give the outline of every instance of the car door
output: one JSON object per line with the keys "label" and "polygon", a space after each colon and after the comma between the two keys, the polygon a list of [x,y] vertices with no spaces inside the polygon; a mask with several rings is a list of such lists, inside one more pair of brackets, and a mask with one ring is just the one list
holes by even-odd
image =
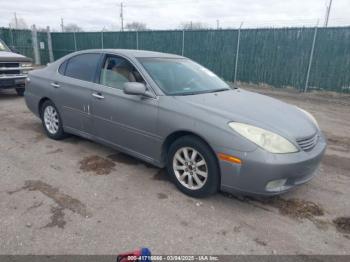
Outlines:
{"label": "car door", "polygon": [[155,143],[160,143],[160,138],[156,134],[156,130],[158,107],[158,99],[134,95],[128,95],[123,92],[123,84],[126,82],[144,82],[142,77],[131,62],[122,57],[111,55],[106,55],[101,66],[99,84],[97,84],[93,95],[92,106],[92,111],[95,134],[102,141],[112,144],[117,147],[147,160],[151,160],[155,158],[156,154]]}
{"label": "car door", "polygon": [[84,136],[90,137],[92,133],[92,118],[90,112],[92,98],[91,94],[95,86],[94,82],[96,77],[98,66],[100,62],[101,54],[97,53],[84,53],[72,57],[61,64],[58,71],[59,75],[56,80],[51,84],[56,94],[55,95],[56,103],[59,109],[64,127],[69,131],[77,133]]}

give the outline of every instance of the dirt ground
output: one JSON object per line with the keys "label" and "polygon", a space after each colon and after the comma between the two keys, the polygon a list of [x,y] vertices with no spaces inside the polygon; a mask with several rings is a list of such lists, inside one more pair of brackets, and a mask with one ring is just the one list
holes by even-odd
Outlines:
{"label": "dirt ground", "polygon": [[108,148],[77,137],[71,137],[63,141],[52,141],[45,136],[40,121],[29,112],[22,98],[9,91],[0,93],[0,254],[114,254],[144,246],[149,247],[154,254],[350,254],[350,97],[331,93],[301,94],[265,88],[245,88],[272,96],[310,111],[317,119],[328,140],[329,145],[317,177],[308,183],[282,196],[268,199],[253,199],[220,193],[210,198],[198,200],[183,195],[168,181],[163,171]]}

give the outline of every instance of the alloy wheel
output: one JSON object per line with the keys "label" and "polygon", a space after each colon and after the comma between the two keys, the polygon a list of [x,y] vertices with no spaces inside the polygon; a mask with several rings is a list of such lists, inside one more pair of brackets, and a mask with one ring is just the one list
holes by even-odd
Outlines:
{"label": "alloy wheel", "polygon": [[203,187],[207,181],[208,175],[208,169],[206,161],[202,155],[198,151],[193,148],[189,147],[182,147],[177,150],[174,156],[173,161],[173,170],[175,174],[177,179],[182,185],[191,190],[197,190]]}
{"label": "alloy wheel", "polygon": [[45,107],[44,112],[44,122],[45,126],[49,133],[53,134],[54,135],[58,132],[59,128],[59,119],[58,114],[56,110],[53,106],[49,105]]}

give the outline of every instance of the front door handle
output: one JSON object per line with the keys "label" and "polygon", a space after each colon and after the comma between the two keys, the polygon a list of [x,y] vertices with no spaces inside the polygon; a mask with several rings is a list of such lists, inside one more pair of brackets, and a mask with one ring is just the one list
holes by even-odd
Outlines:
{"label": "front door handle", "polygon": [[92,96],[98,99],[104,99],[104,96],[102,94],[98,93],[93,93]]}
{"label": "front door handle", "polygon": [[57,83],[53,82],[52,84],[51,82],[51,86],[55,87],[53,88],[58,88],[61,86]]}

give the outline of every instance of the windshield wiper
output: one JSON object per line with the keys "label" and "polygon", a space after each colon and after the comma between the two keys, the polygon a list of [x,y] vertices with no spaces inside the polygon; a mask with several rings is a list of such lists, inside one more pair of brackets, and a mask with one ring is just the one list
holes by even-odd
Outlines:
{"label": "windshield wiper", "polygon": [[188,92],[184,93],[174,94],[180,96],[193,95],[200,94],[197,92]]}
{"label": "windshield wiper", "polygon": [[221,89],[213,90],[208,92],[208,93],[212,93],[226,91],[231,90],[227,88],[223,88]]}
{"label": "windshield wiper", "polygon": [[223,89],[209,90],[201,91],[193,92],[189,92],[174,94],[175,95],[181,96],[192,95],[202,94],[209,93],[213,93],[218,92],[232,90],[227,88],[221,88]]}

